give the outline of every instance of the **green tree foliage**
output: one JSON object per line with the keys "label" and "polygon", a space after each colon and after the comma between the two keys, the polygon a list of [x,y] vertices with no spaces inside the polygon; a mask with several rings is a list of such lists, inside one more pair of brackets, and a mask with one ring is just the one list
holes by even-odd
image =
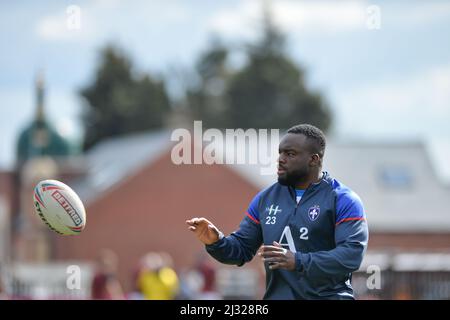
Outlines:
{"label": "green tree foliage", "polygon": [[87,102],[83,115],[83,121],[85,128],[85,149],[89,148],[102,139],[115,136],[162,127],[170,110],[170,102],[163,81],[153,79],[149,75],[137,76],[133,74],[131,61],[126,56],[116,48],[109,46],[101,51],[101,61],[94,78],[93,82],[81,90],[81,94]]}
{"label": "green tree foliage", "polygon": [[230,72],[226,66],[227,58],[229,53],[227,48],[218,42],[213,42],[211,49],[203,54],[200,58],[195,69],[198,75],[198,82],[195,87],[189,88],[186,94],[188,104],[193,118],[202,120],[205,126],[212,127],[225,127],[227,124],[227,105],[225,95],[225,90],[229,80]]}
{"label": "green tree foliage", "polygon": [[316,125],[325,131],[329,128],[332,119],[330,110],[319,93],[310,91],[305,84],[304,71],[293,62],[285,52],[285,40],[283,36],[271,22],[270,17],[266,15],[263,26],[263,35],[257,43],[248,47],[246,54],[248,59],[246,65],[241,69],[233,72],[227,68],[228,51],[223,47],[214,46],[200,57],[197,69],[201,79],[201,85],[195,90],[189,91],[189,104],[196,119],[203,120],[206,126],[213,127],[270,128],[286,128],[299,123],[310,123]]}

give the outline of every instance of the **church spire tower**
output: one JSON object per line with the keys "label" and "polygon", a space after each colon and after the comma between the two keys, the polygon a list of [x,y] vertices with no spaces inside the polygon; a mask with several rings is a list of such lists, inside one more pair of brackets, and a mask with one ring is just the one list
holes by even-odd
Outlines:
{"label": "church spire tower", "polygon": [[69,156],[71,149],[69,141],[59,133],[49,121],[45,111],[47,111],[45,105],[45,86],[43,72],[41,71],[36,75],[35,86],[35,109],[34,116],[31,122],[25,130],[23,130],[19,137],[17,148],[17,159],[19,165],[33,158],[49,156],[50,157],[60,157]]}
{"label": "church spire tower", "polygon": [[39,71],[36,77],[35,85],[36,95],[36,115],[35,120],[38,121],[44,121],[45,117],[44,110],[45,86],[44,74],[43,71]]}

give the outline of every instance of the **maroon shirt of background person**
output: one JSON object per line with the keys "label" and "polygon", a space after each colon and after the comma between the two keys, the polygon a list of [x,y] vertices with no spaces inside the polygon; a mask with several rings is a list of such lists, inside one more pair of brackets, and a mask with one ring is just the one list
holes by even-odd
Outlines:
{"label": "maroon shirt of background person", "polygon": [[91,291],[92,299],[99,300],[108,300],[113,298],[110,293],[108,289],[108,283],[112,280],[114,280],[114,275],[106,273],[97,273],[94,277],[92,284],[92,287]]}

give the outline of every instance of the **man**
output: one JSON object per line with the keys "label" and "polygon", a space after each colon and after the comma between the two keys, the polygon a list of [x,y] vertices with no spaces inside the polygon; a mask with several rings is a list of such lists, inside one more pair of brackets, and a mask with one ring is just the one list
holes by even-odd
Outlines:
{"label": "man", "polygon": [[241,265],[251,260],[261,246],[259,254],[265,264],[266,274],[266,291],[263,299],[354,299],[351,284],[351,273],[359,268],[367,246],[368,230],[362,203],[358,195],[322,170],[322,165],[325,149],[325,137],[322,131],[312,125],[302,124],[291,128],[281,141],[279,147],[278,170],[278,182],[258,193],[252,201],[237,231],[226,237],[211,222],[204,218],[194,218],[186,221],[190,229],[206,247],[207,252],[221,263]]}

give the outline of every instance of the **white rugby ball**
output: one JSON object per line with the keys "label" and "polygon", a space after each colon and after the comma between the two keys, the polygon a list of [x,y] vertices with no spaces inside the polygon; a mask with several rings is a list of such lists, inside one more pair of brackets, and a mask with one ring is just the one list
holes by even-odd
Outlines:
{"label": "white rugby ball", "polygon": [[36,213],[50,229],[61,235],[77,235],[83,230],[86,224],[86,215],[84,205],[76,193],[67,185],[57,180],[45,180],[38,183],[34,190],[33,195],[34,208]]}

